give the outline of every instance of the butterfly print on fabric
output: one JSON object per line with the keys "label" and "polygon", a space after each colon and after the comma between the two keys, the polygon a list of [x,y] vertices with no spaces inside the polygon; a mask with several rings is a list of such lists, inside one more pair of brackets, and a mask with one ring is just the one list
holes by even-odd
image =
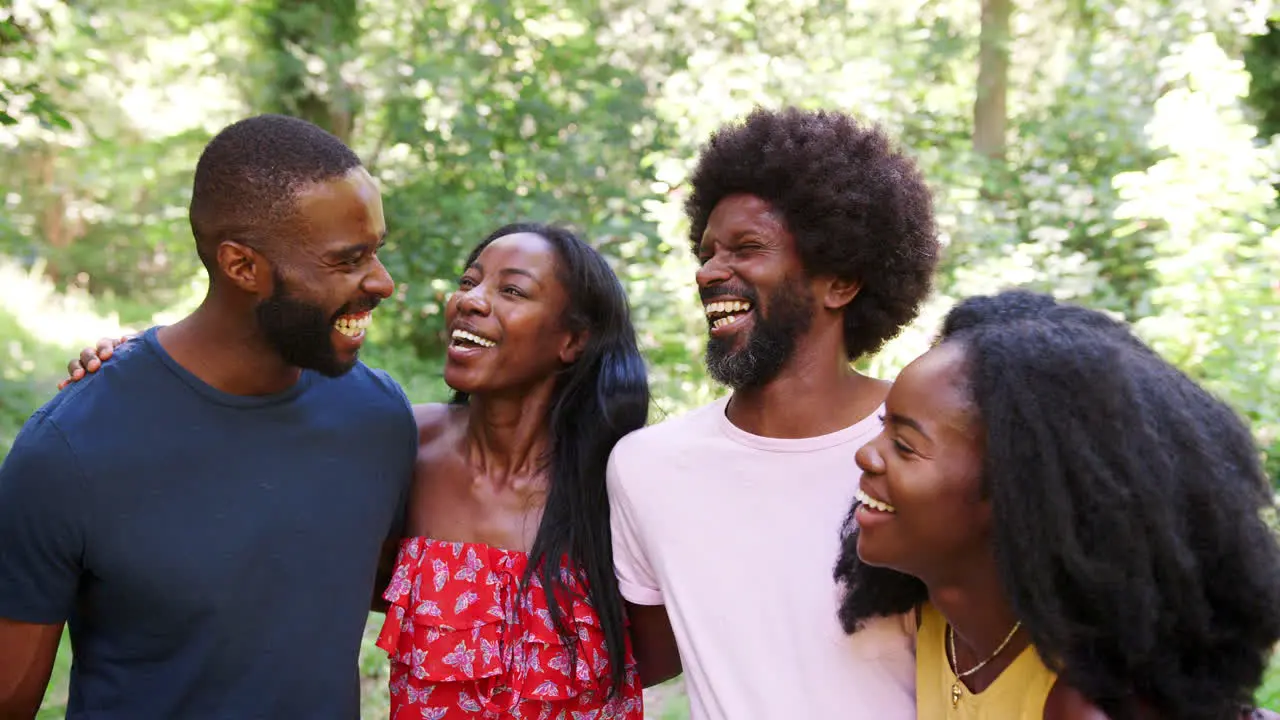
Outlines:
{"label": "butterfly print on fabric", "polygon": [[[451,543],[411,537],[402,543],[393,579],[383,595],[391,604],[377,644],[391,656],[391,720],[587,720],[643,720],[642,692],[628,645],[625,685],[619,695],[609,699],[610,665],[597,615],[585,602],[585,580],[566,563],[559,570],[571,592],[560,613],[569,638],[561,638],[550,618],[549,598],[535,572],[527,587],[520,588],[529,561],[526,554],[473,543]],[[578,661],[571,670],[567,642],[575,642]]]}

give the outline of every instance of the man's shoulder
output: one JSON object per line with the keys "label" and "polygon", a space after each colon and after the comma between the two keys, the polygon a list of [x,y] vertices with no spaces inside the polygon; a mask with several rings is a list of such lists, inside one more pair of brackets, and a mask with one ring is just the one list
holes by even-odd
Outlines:
{"label": "man's shoulder", "polygon": [[110,436],[112,429],[123,426],[121,415],[137,405],[130,405],[130,393],[121,391],[121,377],[128,379],[130,375],[117,372],[117,364],[137,365],[124,358],[114,359],[98,371],[61,390],[29,416],[14,439],[10,454],[14,458],[19,457],[47,468],[69,462],[78,454],[76,438]]}
{"label": "man's shoulder", "polygon": [[408,448],[407,457],[411,461],[418,445],[417,430],[413,407],[400,385],[384,371],[358,362],[350,371],[336,378],[320,378],[316,392],[310,392],[309,407],[323,407],[327,414],[335,407],[342,407],[343,420],[348,426],[355,425],[364,435],[381,438],[379,442],[390,442]]}
{"label": "man's shoulder", "polygon": [[19,452],[40,455],[51,451],[61,453],[67,448],[66,436],[54,416],[60,403],[60,397],[56,397],[50,402],[36,410],[24,423],[14,439],[10,453],[16,456]]}
{"label": "man's shoulder", "polygon": [[[167,375],[167,371],[141,337],[115,347],[112,357],[93,373],[59,391],[36,413],[63,430],[84,423],[100,424],[105,416],[117,416],[144,399],[146,390],[156,384],[151,380],[159,373]],[[97,430],[101,432],[102,426],[98,425]]]}
{"label": "man's shoulder", "polygon": [[363,361],[357,361],[350,371],[336,378],[327,378],[324,387],[335,390],[352,390],[363,394],[371,390],[373,394],[369,398],[385,401],[389,407],[411,413],[411,404],[401,386],[384,370],[368,366]]}

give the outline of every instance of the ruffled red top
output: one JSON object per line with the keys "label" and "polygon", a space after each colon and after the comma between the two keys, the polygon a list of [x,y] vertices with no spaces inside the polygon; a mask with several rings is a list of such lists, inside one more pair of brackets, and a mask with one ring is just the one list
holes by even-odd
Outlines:
{"label": "ruffled red top", "polygon": [[569,649],[550,621],[547,594],[535,573],[522,596],[519,585],[528,563],[528,554],[475,543],[452,543],[417,537],[402,541],[393,578],[383,596],[390,604],[377,644],[390,655],[391,720],[450,720],[468,718],[643,720],[642,691],[628,644],[625,688],[611,699],[606,696],[612,673],[597,613],[582,598],[586,580],[565,563],[560,572],[573,597],[572,606],[563,608],[564,623],[578,637],[576,666],[571,669]]}

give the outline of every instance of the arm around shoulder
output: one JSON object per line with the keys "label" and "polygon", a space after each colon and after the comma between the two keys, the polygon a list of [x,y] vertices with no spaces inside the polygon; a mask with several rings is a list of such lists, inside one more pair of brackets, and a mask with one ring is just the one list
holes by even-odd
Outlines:
{"label": "arm around shoulder", "polygon": [[650,687],[679,676],[682,672],[682,664],[677,644],[665,605],[639,605],[628,602],[626,606],[629,623],[629,632],[638,671],[643,687]]}

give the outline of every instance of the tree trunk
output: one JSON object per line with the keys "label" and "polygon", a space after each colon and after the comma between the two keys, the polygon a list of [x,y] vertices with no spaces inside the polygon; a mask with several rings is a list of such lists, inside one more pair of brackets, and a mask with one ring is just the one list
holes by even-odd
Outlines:
{"label": "tree trunk", "polygon": [[1013,9],[1013,0],[982,0],[979,60],[979,69],[974,114],[974,147],[977,152],[989,158],[1001,160],[1005,157],[1007,121],[1007,97],[1010,50],[1010,21]]}
{"label": "tree trunk", "polygon": [[[355,117],[361,105],[357,90],[346,83],[340,73],[341,63],[353,55],[360,33],[358,0],[269,0],[260,7],[264,21],[259,40],[273,61],[274,71],[268,80],[263,96],[267,110],[295,116],[313,123],[349,143]],[[306,61],[308,55],[324,60],[323,78],[313,78]],[[317,86],[327,88],[323,94],[315,90]]]}

